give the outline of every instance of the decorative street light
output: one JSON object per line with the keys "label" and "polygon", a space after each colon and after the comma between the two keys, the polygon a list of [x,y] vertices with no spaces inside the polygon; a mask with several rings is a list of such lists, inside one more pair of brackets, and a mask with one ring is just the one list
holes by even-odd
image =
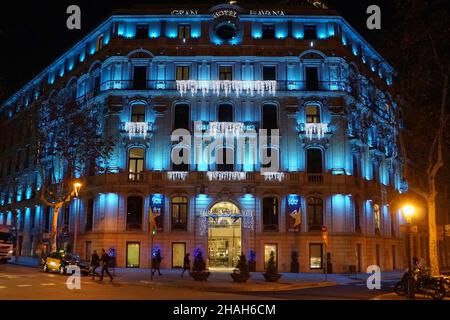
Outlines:
{"label": "decorative street light", "polygon": [[76,209],[75,213],[74,230],[74,238],[73,249],[73,253],[76,254],[77,238],[78,224],[79,206],[80,206],[79,203],[80,199],[79,198],[79,193],[81,189],[82,185],[80,182],[75,182],[73,185],[76,198]]}
{"label": "decorative street light", "polygon": [[405,205],[402,209],[403,214],[406,220],[406,231],[408,238],[408,244],[409,248],[407,250],[408,265],[409,271],[409,275],[407,285],[407,294],[409,299],[415,299],[415,293],[414,286],[415,288],[415,283],[413,275],[413,267],[412,260],[413,254],[412,231],[412,217],[414,213],[415,209],[412,205]]}

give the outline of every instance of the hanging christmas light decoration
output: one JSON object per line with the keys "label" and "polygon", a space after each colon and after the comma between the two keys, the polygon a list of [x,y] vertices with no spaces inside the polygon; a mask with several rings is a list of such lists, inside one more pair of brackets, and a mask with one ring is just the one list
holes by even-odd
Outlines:
{"label": "hanging christmas light decoration", "polygon": [[253,211],[249,210],[244,210],[242,213],[243,223],[243,227],[247,229],[254,229],[255,223],[254,215]]}
{"label": "hanging christmas light decoration", "polygon": [[207,172],[208,179],[211,181],[215,180],[224,181],[238,181],[245,180],[246,178],[246,172],[227,172],[215,171],[213,172]]}
{"label": "hanging christmas light decoration", "polygon": [[148,131],[151,129],[151,123],[143,122],[125,122],[124,126],[124,130],[128,133],[129,137],[130,141],[131,140],[133,136],[140,135],[142,135],[145,140]]}
{"label": "hanging christmas light decoration", "polygon": [[263,172],[262,174],[264,178],[265,181],[269,181],[269,182],[273,181],[277,181],[282,182],[280,181],[284,180],[284,173],[280,172]]}
{"label": "hanging christmas light decoration", "polygon": [[193,96],[199,92],[204,96],[211,91],[218,96],[222,91],[227,97],[233,90],[237,97],[243,93],[253,96],[255,93],[263,96],[266,93],[271,94],[274,96],[276,92],[277,82],[275,81],[262,81],[222,80],[180,80],[176,81],[177,91],[179,91],[182,96],[190,91]]}
{"label": "hanging christmas light decoration", "polygon": [[209,129],[210,133],[212,136],[216,136],[217,134],[230,135],[228,134],[234,135],[238,135],[244,132],[244,123],[240,122],[210,122],[209,125]]}
{"label": "hanging christmas light decoration", "polygon": [[184,181],[186,180],[188,176],[188,172],[172,171],[174,172],[167,172],[167,175],[169,180],[180,181]]}
{"label": "hanging christmas light decoration", "polygon": [[317,138],[321,140],[328,131],[328,125],[324,123],[308,123],[306,124],[305,125],[305,131],[310,140],[312,140],[314,135],[317,135]]}

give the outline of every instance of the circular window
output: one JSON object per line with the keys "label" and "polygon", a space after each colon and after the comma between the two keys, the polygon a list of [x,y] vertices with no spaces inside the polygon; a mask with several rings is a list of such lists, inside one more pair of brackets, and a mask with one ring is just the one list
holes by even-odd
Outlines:
{"label": "circular window", "polygon": [[229,21],[228,21],[220,23],[216,27],[216,33],[219,38],[226,41],[233,39],[237,35],[238,31],[236,26],[233,22]]}

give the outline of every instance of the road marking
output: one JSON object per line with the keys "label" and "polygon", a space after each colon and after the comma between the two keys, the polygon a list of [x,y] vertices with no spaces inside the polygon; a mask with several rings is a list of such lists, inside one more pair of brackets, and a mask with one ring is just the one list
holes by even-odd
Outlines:
{"label": "road marking", "polygon": [[56,284],[52,283],[44,283],[40,285],[44,286],[53,286]]}
{"label": "road marking", "polygon": [[0,289],[6,289],[8,287],[2,286],[0,286]]}
{"label": "road marking", "polygon": [[25,284],[23,285],[17,285],[17,287],[22,287],[20,288],[27,287],[31,287],[32,285]]}

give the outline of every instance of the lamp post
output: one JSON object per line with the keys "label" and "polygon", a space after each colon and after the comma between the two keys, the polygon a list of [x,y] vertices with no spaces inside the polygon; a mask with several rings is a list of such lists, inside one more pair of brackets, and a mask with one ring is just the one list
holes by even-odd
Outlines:
{"label": "lamp post", "polygon": [[79,207],[79,193],[82,186],[82,184],[78,182],[76,182],[72,185],[74,186],[74,191],[76,199],[77,199],[76,204],[75,218],[74,225],[74,238],[73,249],[73,253],[76,254],[77,240],[78,223]]}
{"label": "lamp post", "polygon": [[406,220],[406,225],[407,231],[406,229],[408,239],[408,243],[409,249],[408,247],[407,253],[409,273],[407,284],[407,295],[409,299],[415,299],[415,280],[413,274],[413,267],[412,260],[413,254],[412,231],[411,229],[412,225],[411,220],[412,222],[412,216],[415,210],[413,206],[409,205],[405,205],[402,209],[404,215]]}

